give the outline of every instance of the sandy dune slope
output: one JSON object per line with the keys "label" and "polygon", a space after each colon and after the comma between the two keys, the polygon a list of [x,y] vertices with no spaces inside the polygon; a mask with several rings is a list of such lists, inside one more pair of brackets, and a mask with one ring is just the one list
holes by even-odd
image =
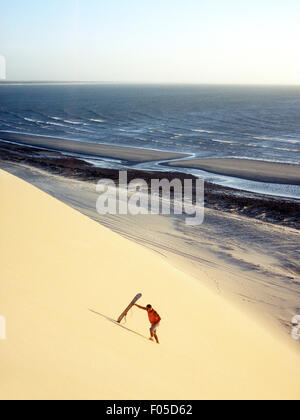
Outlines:
{"label": "sandy dune slope", "polygon": [[[0,274],[0,312],[7,320],[7,341],[0,341],[0,399],[30,398],[39,399],[191,399],[216,398],[300,398],[300,356],[268,331],[231,305],[209,291],[198,281],[176,270],[158,255],[124,239],[22,181],[2,171],[0,175],[1,209],[0,227],[1,231],[0,246],[1,257]],[[134,295],[143,292],[142,304],[152,303],[163,319],[159,332],[161,346],[148,341],[148,322],[143,311],[134,309],[122,328],[110,320],[116,319]]]}

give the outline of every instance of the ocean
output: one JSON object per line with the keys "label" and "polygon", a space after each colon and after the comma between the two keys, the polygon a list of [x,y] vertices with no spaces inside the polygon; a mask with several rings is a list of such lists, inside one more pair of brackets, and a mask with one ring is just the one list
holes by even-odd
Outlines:
{"label": "ocean", "polygon": [[[199,158],[240,158],[298,164],[300,163],[300,87],[226,86],[116,85],[110,84],[62,85],[22,84],[20,85],[0,85],[0,130],[5,131],[63,138],[72,140],[151,149],[190,153]],[[235,179],[219,175],[205,174],[213,182],[254,191],[294,197],[300,197],[300,186],[285,187]],[[201,175],[202,171],[188,170],[193,173]]]}

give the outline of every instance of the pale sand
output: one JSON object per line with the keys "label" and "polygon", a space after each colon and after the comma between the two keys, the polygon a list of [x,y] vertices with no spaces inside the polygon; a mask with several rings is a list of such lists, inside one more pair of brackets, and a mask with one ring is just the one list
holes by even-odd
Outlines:
{"label": "pale sand", "polygon": [[94,157],[111,158],[136,163],[134,162],[143,163],[153,161],[165,160],[186,157],[189,155],[174,152],[160,151],[145,149],[130,147],[115,146],[96,143],[75,141],[58,138],[22,134],[5,132],[0,132],[0,139],[8,141],[12,141],[23,145],[46,148],[48,150],[52,150]]}
{"label": "pale sand", "polygon": [[[207,289],[198,281],[178,271],[159,256],[115,234],[28,184],[0,170],[1,218],[0,314],[7,318],[7,341],[0,341],[0,399],[196,399],[243,398],[300,399],[300,355],[285,343],[227,302]],[[158,346],[88,310],[89,308],[115,319],[138,291],[143,293],[142,304],[152,303],[163,319],[159,334],[162,344]],[[144,312],[134,308],[126,323],[126,328],[147,336],[148,323]]]}
{"label": "pale sand", "polygon": [[300,165],[276,163],[243,159],[234,159],[218,158],[216,159],[194,159],[168,163],[168,166],[179,167],[193,168],[222,175],[230,176],[263,182],[285,184],[300,185]]}

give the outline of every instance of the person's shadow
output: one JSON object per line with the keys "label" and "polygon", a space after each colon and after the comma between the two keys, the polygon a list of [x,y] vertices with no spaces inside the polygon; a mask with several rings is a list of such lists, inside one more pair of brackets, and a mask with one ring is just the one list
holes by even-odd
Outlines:
{"label": "person's shadow", "polygon": [[107,316],[97,312],[91,309],[89,309],[89,311],[99,316],[100,316],[108,321],[113,323],[113,324],[130,332],[135,334],[144,339],[148,340],[149,339],[145,336],[135,331],[128,328],[123,325],[122,325],[115,320]]}

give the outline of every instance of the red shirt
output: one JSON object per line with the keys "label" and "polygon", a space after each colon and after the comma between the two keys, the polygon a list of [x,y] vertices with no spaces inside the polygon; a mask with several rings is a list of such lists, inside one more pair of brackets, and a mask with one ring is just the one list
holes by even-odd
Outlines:
{"label": "red shirt", "polygon": [[150,323],[152,324],[156,324],[161,321],[161,319],[157,312],[153,309],[150,311],[148,311],[148,315]]}

